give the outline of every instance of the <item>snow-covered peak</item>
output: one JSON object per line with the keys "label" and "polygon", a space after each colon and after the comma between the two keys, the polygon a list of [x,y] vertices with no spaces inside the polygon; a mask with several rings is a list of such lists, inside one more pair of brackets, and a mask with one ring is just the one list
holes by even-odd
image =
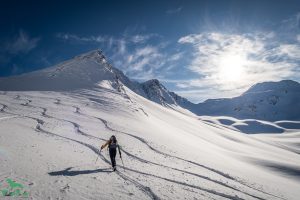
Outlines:
{"label": "snow-covered peak", "polygon": [[278,91],[280,90],[299,91],[300,91],[300,85],[298,82],[291,80],[281,80],[283,81],[275,82],[266,82],[258,83],[249,88],[244,94],[258,92]]}
{"label": "snow-covered peak", "polygon": [[176,101],[175,100],[167,89],[156,79],[152,79],[150,80],[145,82],[141,84],[143,90],[145,94],[145,97],[152,101],[153,101],[162,105],[173,104],[177,105]]}
{"label": "snow-covered peak", "polygon": [[86,53],[80,54],[82,55],[75,56],[75,58],[93,58],[104,57],[104,55],[102,51],[98,49],[94,50],[93,50]]}
{"label": "snow-covered peak", "polygon": [[[75,60],[93,60],[100,63],[108,63],[108,62],[104,54],[101,50],[97,49],[97,50],[90,51],[74,57]],[[111,65],[110,66],[111,68]]]}
{"label": "snow-covered peak", "polygon": [[161,83],[160,84],[159,80],[155,79],[150,79],[152,80],[149,80],[145,82],[144,81],[144,85],[146,85],[150,87],[163,87]]}
{"label": "snow-covered peak", "polygon": [[187,109],[191,109],[194,105],[186,99],[180,96],[175,93],[170,91],[161,83],[156,79],[151,79],[141,84],[141,87],[143,92],[141,95],[152,101],[162,105],[167,106],[171,105],[180,106]]}
{"label": "snow-covered peak", "polygon": [[101,50],[95,50],[75,57],[52,67],[17,76],[4,78],[0,78],[0,90],[49,90],[53,91],[62,90],[73,90],[83,88],[88,88],[97,86],[101,81],[105,81],[110,84],[111,84],[113,88],[120,88],[121,80],[129,82],[128,78],[124,74],[118,70],[112,67],[112,65],[108,63]]}

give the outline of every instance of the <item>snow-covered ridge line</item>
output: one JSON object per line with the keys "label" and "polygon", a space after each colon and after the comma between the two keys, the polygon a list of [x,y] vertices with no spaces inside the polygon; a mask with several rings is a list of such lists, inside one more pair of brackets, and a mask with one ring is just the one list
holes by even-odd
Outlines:
{"label": "snow-covered ridge line", "polygon": [[198,104],[197,106],[193,107],[193,112],[199,115],[222,116],[229,116],[241,119],[257,119],[269,121],[288,120],[299,120],[300,118],[299,109],[300,111],[300,85],[298,82],[289,80],[283,80],[278,82],[271,82],[259,83],[253,86],[248,90],[241,95],[237,97],[224,99],[210,100]]}

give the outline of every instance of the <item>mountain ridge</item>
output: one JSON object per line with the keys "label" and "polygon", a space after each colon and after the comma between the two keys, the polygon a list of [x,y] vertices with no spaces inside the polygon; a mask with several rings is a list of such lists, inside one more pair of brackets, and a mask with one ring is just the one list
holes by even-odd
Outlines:
{"label": "mountain ridge", "polygon": [[283,120],[299,120],[300,118],[299,114],[300,108],[300,85],[298,82],[290,80],[283,80],[278,82],[266,82],[258,83],[249,88],[249,89],[239,96],[231,98],[215,99],[210,99],[198,104],[194,108],[193,112],[197,114],[216,116],[229,116],[234,117],[240,119],[258,119],[270,121]]}

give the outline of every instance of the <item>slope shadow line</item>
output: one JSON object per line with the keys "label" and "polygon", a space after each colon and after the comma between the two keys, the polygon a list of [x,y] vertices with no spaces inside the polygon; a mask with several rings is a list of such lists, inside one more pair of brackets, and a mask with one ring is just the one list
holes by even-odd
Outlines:
{"label": "slope shadow line", "polygon": [[101,173],[99,172],[105,173],[109,173],[111,172],[110,168],[97,169],[91,170],[72,170],[72,171],[70,170],[74,167],[69,167],[63,170],[59,171],[48,172],[50,173],[47,173],[51,176],[74,176],[86,174]]}
{"label": "slope shadow line", "polygon": [[123,152],[128,156],[143,163],[151,164],[154,165],[180,172],[182,172],[190,175],[193,176],[203,179],[228,188],[238,192],[240,192],[244,194],[258,199],[262,200],[264,199],[255,195],[250,194],[239,189],[233,186],[228,185],[228,182],[227,184],[220,181],[209,178],[209,177],[198,174],[191,172],[183,170],[177,168],[171,167],[161,164],[160,164],[147,160],[144,159],[134,155],[128,152],[123,149],[121,149],[122,151]]}
{"label": "slope shadow line", "polygon": [[[174,180],[167,178],[162,177],[157,175],[152,174],[143,172],[126,167],[123,167],[127,170],[135,173],[144,175],[156,178],[163,180],[180,185],[181,185],[195,189],[201,190],[202,191],[207,192],[211,194],[226,198],[234,200],[244,200],[243,198],[236,196],[238,195],[233,196],[228,194],[223,193],[213,190],[209,189],[194,185],[179,181]],[[117,173],[125,175],[121,172],[119,170]],[[257,199],[264,200],[266,199],[260,198]]]}

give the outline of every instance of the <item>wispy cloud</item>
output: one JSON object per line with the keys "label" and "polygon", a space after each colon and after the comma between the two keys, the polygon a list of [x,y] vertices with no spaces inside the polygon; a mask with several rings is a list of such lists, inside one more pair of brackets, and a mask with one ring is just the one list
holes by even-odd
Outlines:
{"label": "wispy cloud", "polygon": [[[193,58],[188,68],[199,75],[199,79],[194,79],[184,83],[176,84],[180,88],[188,89],[206,88],[208,94],[211,98],[224,97],[230,97],[238,95],[253,84],[264,81],[275,80],[279,80],[294,77],[299,78],[299,74],[294,74],[299,65],[300,57],[300,48],[299,44],[293,44],[281,42],[276,38],[276,34],[272,32],[266,33],[238,34],[226,34],[213,32],[211,33],[193,34],[182,37],[177,41],[181,44],[190,44],[193,48]],[[237,73],[233,70],[242,70],[237,74],[242,77],[236,77],[239,81],[231,80],[235,78],[232,73]]]}
{"label": "wispy cloud", "polygon": [[127,56],[127,62],[128,66],[131,66],[131,70],[140,71],[146,70],[145,69],[145,67],[148,66],[151,68],[155,68],[160,66],[160,63],[161,59],[163,56],[159,51],[158,47],[147,45],[147,46],[140,48],[137,49],[133,52],[134,53]]}
{"label": "wispy cloud", "polygon": [[174,53],[174,54],[169,56],[168,59],[170,61],[175,61],[179,60],[184,56],[182,52],[178,52],[180,53]]}
{"label": "wispy cloud", "polygon": [[40,40],[40,38],[36,37],[37,38],[30,37],[25,31],[21,30],[20,30],[17,36],[12,39],[12,40],[7,42],[4,49],[6,52],[7,53],[12,54],[27,53],[36,47],[38,43]]}
{"label": "wispy cloud", "polygon": [[28,33],[21,29],[17,33],[17,34],[10,36],[12,37],[7,38],[3,41],[0,41],[0,69],[5,69],[6,71],[10,71],[11,74],[18,74],[23,72],[25,68],[19,67],[22,65],[17,63],[16,59],[17,60],[22,57],[27,56],[29,52],[30,52],[38,46],[39,42],[42,39],[39,37],[33,37],[28,34]]}
{"label": "wispy cloud", "polygon": [[149,41],[149,40],[153,38],[160,37],[158,34],[135,34],[137,35],[128,36],[128,38],[131,42],[136,43],[145,43]]}
{"label": "wispy cloud", "polygon": [[285,29],[286,30],[298,30],[300,25],[300,12],[299,12],[286,19],[282,20],[281,23],[281,28]]}
{"label": "wispy cloud", "polygon": [[92,36],[94,35],[88,36],[80,36],[75,34],[65,33],[60,33],[56,34],[56,37],[63,40],[73,41],[85,43],[91,43],[89,42],[98,43],[103,43],[107,42],[110,43],[110,47],[116,40],[126,40],[126,42],[129,42],[137,44],[140,43],[144,43],[148,41],[150,39],[154,37],[158,37],[158,35],[156,34],[141,34],[129,35],[125,34],[123,37],[118,39],[114,37],[106,35],[102,35]]}
{"label": "wispy cloud", "polygon": [[166,14],[170,14],[168,15],[178,13],[182,11],[183,8],[181,7],[177,7],[179,8],[170,9],[166,11]]}
{"label": "wispy cloud", "polygon": [[82,37],[75,34],[63,33],[58,33],[56,36],[56,37],[64,40],[68,40],[82,42],[96,42],[100,43],[105,41],[109,39],[109,38],[102,36],[96,36]]}
{"label": "wispy cloud", "polygon": [[125,42],[126,47],[126,51],[119,51],[118,53],[114,53],[111,57],[111,59],[115,66],[123,70],[125,74],[132,78],[141,80],[145,80],[150,79],[155,77],[158,70],[165,64],[166,56],[163,52],[163,50],[161,46],[157,44],[143,44],[131,46],[131,43]]}

